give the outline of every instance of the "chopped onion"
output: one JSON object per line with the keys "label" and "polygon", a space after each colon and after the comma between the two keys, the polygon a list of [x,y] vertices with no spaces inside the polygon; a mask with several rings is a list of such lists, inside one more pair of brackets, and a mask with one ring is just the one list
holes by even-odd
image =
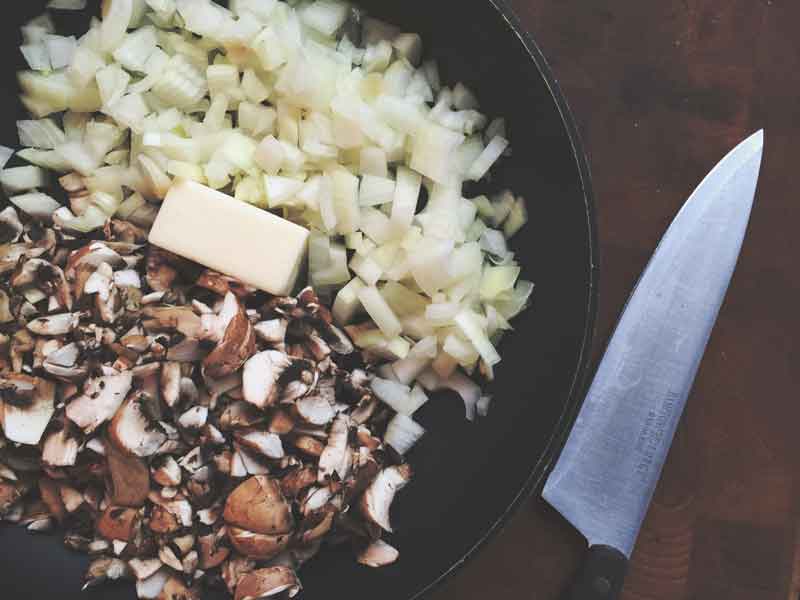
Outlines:
{"label": "chopped onion", "polygon": [[14,154],[14,150],[10,148],[4,146],[0,146],[0,170],[4,169]]}
{"label": "chopped onion", "polygon": [[50,60],[50,54],[45,43],[37,43],[35,44],[28,44],[20,46],[20,50],[30,68],[37,71],[50,71],[52,68]]}
{"label": "chopped onion", "polygon": [[0,172],[0,183],[7,192],[12,193],[22,192],[46,186],[48,181],[47,174],[42,168],[27,166],[7,169]]}
{"label": "chopped onion", "polygon": [[51,197],[43,193],[36,192],[9,197],[9,201],[25,213],[35,218],[44,219],[50,218],[53,213],[62,206]]}
{"label": "chopped onion", "polygon": [[396,450],[399,454],[403,455],[410,451],[413,447],[425,433],[425,430],[408,416],[398,413],[389,423],[384,438],[384,442]]}
{"label": "chopped onion", "polygon": [[65,134],[52,119],[42,119],[38,120],[29,120],[17,121],[17,126],[20,142],[24,146],[42,149],[54,149],[59,145],[65,141]]}
{"label": "chopped onion", "polygon": [[481,155],[474,162],[467,174],[468,178],[477,181],[483,178],[494,164],[506,150],[510,144],[504,137],[496,136],[487,146]]}
{"label": "chopped onion", "polygon": [[454,321],[463,334],[472,344],[478,352],[483,360],[490,366],[494,366],[500,362],[501,358],[492,344],[478,320],[478,316],[470,310],[464,310],[454,318]]}
{"label": "chopped onion", "polygon": [[366,311],[375,323],[388,338],[393,338],[399,336],[403,328],[398,318],[394,313],[389,305],[380,293],[376,287],[366,287],[358,292],[358,297]]}
{"label": "chopped onion", "polygon": [[74,36],[67,37],[55,35],[46,35],[45,40],[46,47],[49,55],[49,61],[53,69],[62,69],[72,64],[77,48],[77,42]]}
{"label": "chopped onion", "polygon": [[82,10],[86,8],[87,4],[87,0],[50,0],[47,6],[48,8],[60,10]]}

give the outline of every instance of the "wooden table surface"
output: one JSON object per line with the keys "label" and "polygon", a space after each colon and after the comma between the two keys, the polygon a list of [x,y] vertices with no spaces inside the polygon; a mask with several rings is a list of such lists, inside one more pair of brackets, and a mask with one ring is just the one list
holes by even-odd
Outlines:
{"label": "wooden table surface", "polygon": [[[765,160],[756,205],[740,263],[706,355],[633,558],[623,598],[627,600],[797,600],[800,596],[800,341],[800,235],[800,0],[511,0],[513,5],[548,57],[576,115],[591,163],[598,208],[601,246],[601,303],[595,357],[599,354],[631,288],[673,216],[706,172],[742,138],[759,128],[766,128]],[[454,578],[431,596],[436,600],[501,598],[554,599],[578,564],[585,542],[537,497],[519,511],[504,531]]]}

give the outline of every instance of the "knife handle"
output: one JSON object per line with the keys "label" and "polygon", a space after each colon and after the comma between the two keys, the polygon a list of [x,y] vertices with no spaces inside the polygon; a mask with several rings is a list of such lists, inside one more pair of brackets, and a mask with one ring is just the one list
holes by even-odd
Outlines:
{"label": "knife handle", "polygon": [[590,547],[586,558],[579,573],[562,600],[617,600],[621,592],[627,568],[627,558],[619,551],[611,547],[599,545]]}

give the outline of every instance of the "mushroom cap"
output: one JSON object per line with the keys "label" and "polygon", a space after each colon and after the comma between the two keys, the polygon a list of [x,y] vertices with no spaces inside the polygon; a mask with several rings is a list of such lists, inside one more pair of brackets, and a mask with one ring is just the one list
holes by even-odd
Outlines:
{"label": "mushroom cap", "polygon": [[294,527],[294,521],[290,507],[283,495],[278,481],[263,475],[258,475],[250,478],[241,484],[231,493],[226,502],[223,517],[228,524],[261,534],[285,534],[291,532]]}
{"label": "mushroom cap", "polygon": [[275,566],[249,572],[241,577],[237,586],[234,600],[258,600],[286,592],[289,598],[293,597],[303,588],[293,570],[284,566]]}
{"label": "mushroom cap", "polygon": [[287,533],[274,535],[257,533],[233,526],[228,526],[227,531],[228,537],[235,550],[241,554],[248,557],[260,560],[267,560],[277,555],[286,548],[291,540],[291,535]]}

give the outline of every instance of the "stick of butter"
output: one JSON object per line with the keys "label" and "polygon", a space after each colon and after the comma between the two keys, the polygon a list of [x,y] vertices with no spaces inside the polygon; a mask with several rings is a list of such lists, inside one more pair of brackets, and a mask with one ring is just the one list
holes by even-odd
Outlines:
{"label": "stick of butter", "polygon": [[166,196],[149,236],[150,243],[227,275],[234,277],[246,284],[276,295],[286,295],[292,292],[305,257],[309,235],[308,230],[275,215],[235,199],[228,195],[192,181],[178,181],[171,188]]}

